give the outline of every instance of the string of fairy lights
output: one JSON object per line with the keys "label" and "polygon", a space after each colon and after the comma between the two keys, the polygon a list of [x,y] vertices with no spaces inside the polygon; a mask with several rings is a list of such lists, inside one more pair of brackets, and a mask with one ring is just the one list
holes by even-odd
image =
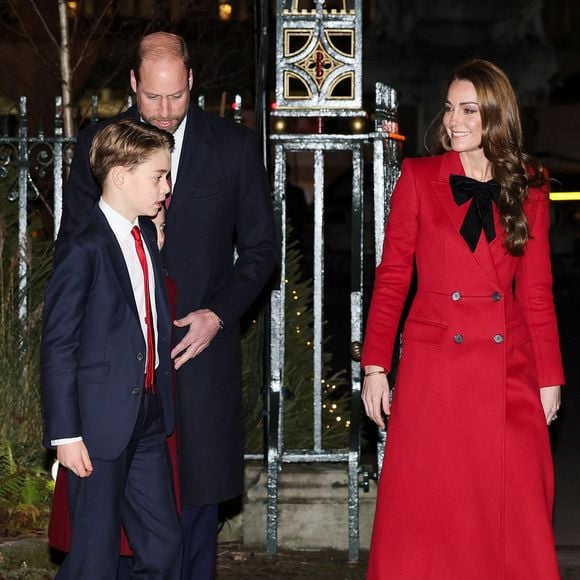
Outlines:
{"label": "string of fairy lights", "polygon": [[[347,430],[350,427],[351,423],[350,419],[343,420],[341,413],[342,411],[336,403],[322,403],[322,409],[332,416],[336,414],[337,415],[331,418],[337,423],[342,423]],[[328,385],[326,379],[322,378],[321,382],[323,390],[323,394],[328,396],[337,389],[337,385],[333,383]],[[291,289],[291,297],[293,301],[300,301],[300,295],[296,289]],[[295,324],[295,332],[298,336],[302,334],[302,330],[300,324]],[[297,309],[294,313],[298,319],[302,316],[302,311]],[[304,343],[307,347],[312,348],[312,341],[308,339]],[[329,423],[325,423],[325,429],[328,430],[333,426]],[[289,283],[288,279],[285,279],[285,284]]]}

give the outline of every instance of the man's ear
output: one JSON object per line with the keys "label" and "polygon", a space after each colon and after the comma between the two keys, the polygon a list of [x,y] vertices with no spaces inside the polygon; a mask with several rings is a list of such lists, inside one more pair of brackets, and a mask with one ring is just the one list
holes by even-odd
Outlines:
{"label": "man's ear", "polygon": [[130,74],[130,82],[131,88],[135,94],[137,91],[137,80],[133,69],[131,69]]}
{"label": "man's ear", "polygon": [[[189,70],[188,76],[188,80],[189,90],[191,91],[193,84],[193,73],[191,67]],[[133,72],[132,70],[131,72]]]}

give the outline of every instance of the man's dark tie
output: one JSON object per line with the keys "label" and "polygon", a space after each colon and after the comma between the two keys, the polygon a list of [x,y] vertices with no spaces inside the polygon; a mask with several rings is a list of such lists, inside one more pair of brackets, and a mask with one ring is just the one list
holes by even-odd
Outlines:
{"label": "man's dark tie", "polygon": [[151,392],[155,393],[155,364],[156,354],[154,338],[153,320],[149,286],[149,275],[147,262],[141,234],[138,227],[134,226],[131,233],[135,241],[136,250],[143,272],[146,314],[147,344],[146,362],[145,383],[145,391],[151,390]]}
{"label": "man's dark tie", "polygon": [[486,182],[481,182],[462,175],[450,175],[450,184],[455,201],[458,206],[472,200],[460,230],[462,236],[470,248],[474,252],[480,237],[482,228],[489,243],[496,237],[494,223],[492,202],[497,202],[500,196],[501,190],[499,183],[493,179]]}

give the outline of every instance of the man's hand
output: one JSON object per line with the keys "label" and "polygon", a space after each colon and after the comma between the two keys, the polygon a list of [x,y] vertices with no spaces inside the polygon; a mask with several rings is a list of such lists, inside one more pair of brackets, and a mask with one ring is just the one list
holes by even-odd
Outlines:
{"label": "man's hand", "polygon": [[83,441],[75,441],[77,442],[68,443],[57,446],[57,458],[60,464],[69,469],[77,476],[82,478],[90,476],[93,472],[93,468],[88,451]]}
{"label": "man's hand", "polygon": [[202,309],[190,313],[181,319],[174,321],[174,326],[181,327],[189,326],[189,330],[182,340],[172,349],[171,356],[174,360],[174,366],[176,370],[178,369],[190,359],[198,355],[208,347],[220,328],[220,319],[214,312],[208,309]]}

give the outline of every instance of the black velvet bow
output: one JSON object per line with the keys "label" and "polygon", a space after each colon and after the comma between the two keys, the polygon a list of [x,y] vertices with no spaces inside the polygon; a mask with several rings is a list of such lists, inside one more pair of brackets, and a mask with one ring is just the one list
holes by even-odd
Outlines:
{"label": "black velvet bow", "polygon": [[470,248],[474,252],[480,237],[482,228],[489,243],[496,237],[493,216],[492,201],[497,202],[500,196],[501,188],[497,181],[493,180],[482,182],[460,175],[450,175],[450,184],[455,201],[459,206],[471,200],[469,207],[460,230],[462,236]]}

